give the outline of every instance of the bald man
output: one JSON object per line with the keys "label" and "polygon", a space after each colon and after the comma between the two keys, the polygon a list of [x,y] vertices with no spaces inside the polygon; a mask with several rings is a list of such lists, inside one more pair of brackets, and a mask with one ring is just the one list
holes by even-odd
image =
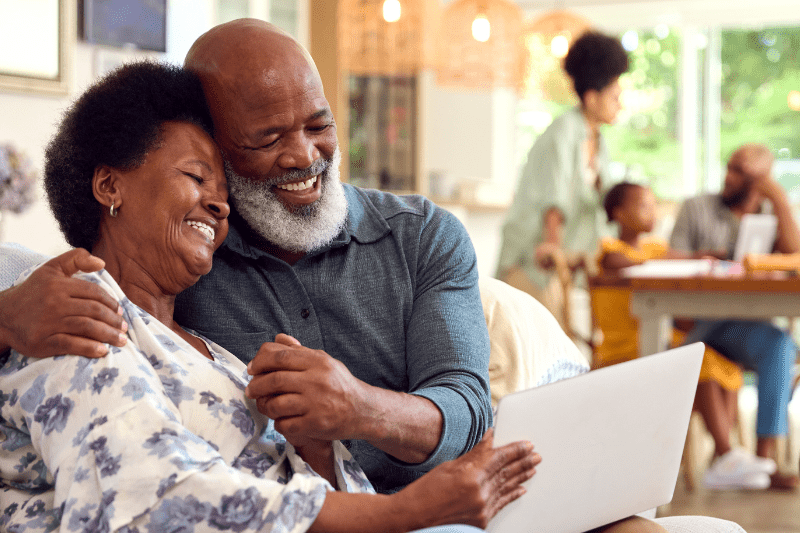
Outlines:
{"label": "bald man", "polygon": [[[741,218],[746,214],[757,213],[768,207],[778,220],[778,230],[774,248],[777,253],[800,253],[800,234],[785,192],[772,175],[773,155],[766,146],[759,144],[746,144],[735,151],[729,159],[722,191],[718,194],[708,194],[687,200],[678,214],[671,238],[671,248],[688,252],[719,250],[730,258],[737,238]],[[735,320],[713,321],[698,321],[685,342],[702,341],[746,368],[758,372],[757,455],[775,459],[777,438],[788,433],[788,402],[791,396],[790,388],[797,349],[790,335],[767,322]],[[713,488],[734,489],[742,486],[750,472],[741,462],[746,458],[723,443],[706,474],[706,483]],[[797,489],[798,476],[776,472],[771,477],[772,488]],[[699,387],[698,401],[713,402],[713,398],[703,398]]]}
{"label": "bald man", "polygon": [[[229,237],[215,255],[213,271],[176,301],[175,321],[214,340],[248,363],[253,378],[245,393],[256,399],[260,410],[275,420],[275,427],[295,444],[314,439],[345,441],[378,491],[395,492],[438,464],[463,454],[478,442],[492,421],[488,374],[489,342],[477,284],[476,256],[467,233],[457,219],[421,196],[400,197],[379,191],[356,188],[340,182],[336,125],[312,58],[292,37],[264,21],[242,19],[215,27],[197,40],[187,55],[186,66],[200,75],[215,124],[215,136],[225,156],[232,208]],[[77,269],[94,270],[85,258],[65,254],[28,283],[0,293],[0,342],[32,357],[68,353],[99,357],[108,350],[103,343],[118,345],[125,341],[122,322],[105,295],[65,277]],[[301,346],[271,342],[281,333],[297,338]]]}

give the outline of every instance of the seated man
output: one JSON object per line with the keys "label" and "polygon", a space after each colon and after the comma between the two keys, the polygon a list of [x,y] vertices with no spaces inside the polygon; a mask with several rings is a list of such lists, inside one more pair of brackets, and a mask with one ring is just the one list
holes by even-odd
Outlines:
{"label": "seated man", "polygon": [[[793,217],[785,192],[772,176],[773,156],[767,147],[757,144],[747,144],[736,150],[729,159],[723,190],[718,194],[708,194],[687,200],[680,209],[672,234],[670,244],[673,249],[689,252],[704,250],[725,250],[730,258],[737,238],[739,223],[744,214],[760,212],[765,201],[778,221],[777,237],[774,247],[775,251],[783,253],[800,253],[800,231]],[[767,322],[736,320],[698,321],[684,342],[702,341],[735,362],[758,373],[757,456],[775,459],[777,437],[788,433],[788,415],[787,408],[791,393],[790,386],[797,349],[790,335]],[[797,476],[777,472],[770,477],[772,488],[796,489],[800,481]]]}

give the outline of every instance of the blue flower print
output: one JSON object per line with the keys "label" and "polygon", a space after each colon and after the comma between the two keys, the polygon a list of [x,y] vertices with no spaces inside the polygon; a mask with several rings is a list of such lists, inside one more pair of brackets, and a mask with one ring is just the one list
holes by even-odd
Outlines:
{"label": "blue flower print", "polygon": [[84,358],[76,358],[76,364],[75,373],[70,381],[71,386],[68,392],[81,392],[89,387],[92,381],[92,367],[96,362],[92,359]]}
{"label": "blue flower print", "polygon": [[185,446],[181,443],[177,433],[173,430],[169,429],[164,429],[156,433],[155,433],[144,443],[144,447],[151,449],[150,455],[156,454],[160,459],[171,454],[176,447],[180,450],[185,450]]}
{"label": "blue flower print", "polygon": [[159,335],[155,335],[155,337],[161,346],[170,352],[175,352],[180,349],[177,345],[172,339],[165,335]]}
{"label": "blue flower print", "polygon": [[1,517],[0,518],[0,527],[6,526],[11,519],[14,514],[17,510],[18,504],[14,503],[5,508]]}
{"label": "blue flower print", "polygon": [[178,374],[183,376],[187,376],[190,372],[180,364],[176,363],[171,363],[167,365],[171,375],[172,374]]}
{"label": "blue flower print", "polygon": [[253,486],[243,490],[239,490],[232,496],[222,496],[220,506],[211,509],[209,520],[212,525],[221,530],[232,530],[239,533],[248,528],[257,529],[261,526],[262,510],[267,502]]}
{"label": "blue flower print", "polygon": [[42,424],[43,428],[44,434],[49,435],[54,429],[60,434],[65,427],[67,419],[75,403],[70,399],[59,394],[49,398],[35,410],[34,420]]}
{"label": "blue flower print", "polygon": [[259,478],[271,467],[275,464],[275,460],[269,454],[263,453],[257,453],[251,450],[246,449],[234,462],[233,465],[238,468],[247,468],[254,476]]}
{"label": "blue flower print", "polygon": [[271,512],[268,514],[266,521],[273,524],[273,529],[280,531],[289,531],[293,529],[297,523],[305,519],[314,519],[319,510],[320,498],[326,490],[321,486],[307,494],[297,491],[292,491],[285,494],[280,507],[277,513]]}
{"label": "blue flower print", "polygon": [[178,498],[163,500],[160,506],[151,513],[151,519],[147,526],[148,533],[193,533],[194,525],[206,519],[208,515],[208,505],[201,502],[189,495],[186,499]]}
{"label": "blue flower print", "polygon": [[94,377],[92,391],[97,394],[101,393],[103,388],[107,386],[111,386],[118,375],[120,371],[116,368],[105,368],[100,371],[97,376]]}
{"label": "blue flower print", "polygon": [[20,398],[20,407],[27,412],[32,412],[39,407],[45,396],[45,392],[44,385],[48,377],[48,374],[42,374],[36,378],[28,390],[24,392]]}
{"label": "blue flower print", "polygon": [[163,362],[154,354],[146,356],[147,359],[150,363],[153,369],[158,370],[162,368],[163,366]]}
{"label": "blue flower print", "polygon": [[78,467],[75,471],[73,478],[76,483],[80,483],[90,478],[90,470],[82,467]]}
{"label": "blue flower print", "polygon": [[22,473],[32,464],[38,459],[37,455],[31,452],[29,452],[24,455],[26,456],[21,457],[19,462],[14,468],[17,472]]}
{"label": "blue flower print", "polygon": [[7,402],[10,407],[13,407],[18,399],[18,393],[15,388],[12,392],[7,394],[0,390],[0,408],[4,407]]}
{"label": "blue flower print", "polygon": [[6,439],[0,447],[2,450],[12,452],[26,446],[31,446],[31,441],[30,434],[25,431],[21,431],[8,426],[4,426],[1,431],[6,435]]}
{"label": "blue flower print", "polygon": [[74,447],[78,446],[89,434],[93,429],[108,422],[108,418],[106,416],[102,416],[94,419],[88,424],[79,430],[76,435],[72,442],[73,446]]}
{"label": "blue flower print", "polygon": [[[79,531],[82,533],[110,533],[109,519],[113,516],[113,509],[112,505],[116,495],[116,491],[112,490],[104,491],[99,505],[93,504],[88,504],[79,510],[74,510],[71,515],[68,524],[69,531]],[[91,512],[95,509],[98,509],[93,517]]]}
{"label": "blue flower print", "polygon": [[225,406],[222,399],[211,391],[204,391],[200,393],[200,405],[208,405],[208,411],[216,418],[220,419],[221,417],[220,413],[225,413],[229,411]]}
{"label": "blue flower print", "polygon": [[135,376],[131,376],[127,384],[122,387],[123,397],[130,397],[135,401],[142,399],[144,395],[152,393],[153,391],[149,386],[147,380],[141,377]]}
{"label": "blue flower print", "polygon": [[366,477],[361,468],[355,460],[342,460],[344,473],[348,476],[350,482],[354,483],[363,491],[369,491],[372,489],[372,485]]}
{"label": "blue flower print", "polygon": [[45,503],[41,500],[37,500],[35,503],[27,507],[26,511],[26,515],[29,519],[45,511]]}
{"label": "blue flower print", "polygon": [[89,444],[89,448],[95,452],[95,462],[100,471],[100,477],[103,478],[115,475],[120,470],[120,464],[121,454],[116,457],[113,457],[106,446],[107,442],[106,436],[102,436]]}
{"label": "blue flower print", "polygon": [[156,494],[160,498],[162,498],[168,489],[175,485],[177,478],[177,474],[173,473],[167,478],[160,481],[158,490]]}
{"label": "blue flower print", "polygon": [[229,404],[233,408],[231,420],[233,425],[239,429],[244,435],[249,436],[253,435],[254,431],[254,425],[255,425],[250,412],[242,401],[237,399],[232,399]]}
{"label": "blue flower print", "polygon": [[179,379],[169,377],[161,375],[160,378],[166,394],[173,402],[177,406],[183,400],[193,400],[194,389],[184,386]]}

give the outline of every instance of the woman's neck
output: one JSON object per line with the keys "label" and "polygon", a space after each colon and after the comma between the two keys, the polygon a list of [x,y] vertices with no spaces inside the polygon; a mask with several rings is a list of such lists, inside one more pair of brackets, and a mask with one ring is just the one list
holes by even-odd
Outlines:
{"label": "woman's neck", "polygon": [[175,298],[176,294],[165,292],[157,281],[147,273],[140,263],[133,257],[115,251],[102,239],[92,248],[92,254],[102,259],[105,263],[105,269],[115,280],[126,297],[133,303],[171,329],[176,330],[181,328],[174,323],[173,318]]}
{"label": "woman's neck", "polygon": [[599,135],[599,130],[601,123],[589,112],[585,106],[581,105],[581,111],[584,118],[586,122],[587,128],[587,132],[590,139],[596,139]]}

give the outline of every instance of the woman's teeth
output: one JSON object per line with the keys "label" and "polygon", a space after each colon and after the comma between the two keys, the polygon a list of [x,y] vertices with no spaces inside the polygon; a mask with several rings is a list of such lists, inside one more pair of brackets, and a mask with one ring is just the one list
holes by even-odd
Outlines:
{"label": "woman's teeth", "polygon": [[317,180],[317,175],[305,181],[301,182],[277,185],[278,188],[291,191],[298,191],[307,189],[313,187]]}
{"label": "woman's teeth", "polygon": [[215,234],[215,230],[208,225],[204,223],[196,221],[187,221],[188,225],[200,231],[207,236],[209,240],[214,241]]}

